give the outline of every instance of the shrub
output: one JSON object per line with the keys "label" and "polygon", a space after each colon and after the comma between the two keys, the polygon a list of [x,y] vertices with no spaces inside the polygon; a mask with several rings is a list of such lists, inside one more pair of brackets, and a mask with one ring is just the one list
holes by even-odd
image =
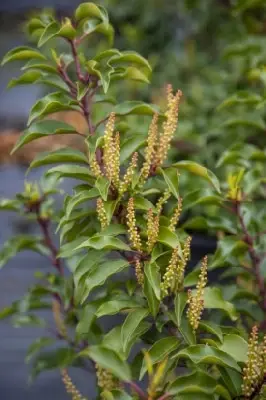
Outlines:
{"label": "shrub", "polygon": [[[32,378],[48,369],[59,368],[67,391],[73,399],[83,399],[67,372],[68,366],[92,367],[97,377],[99,395],[106,399],[200,399],[204,400],[258,398],[265,392],[265,338],[260,337],[265,325],[265,279],[260,226],[265,219],[263,210],[254,214],[252,199],[261,189],[264,155],[251,146],[247,153],[240,149],[236,152],[223,154],[219,162],[221,166],[233,159],[233,167],[221,171],[221,183],[214,173],[194,161],[168,162],[168,154],[177,126],[179,109],[182,105],[182,92],[167,85],[164,111],[159,106],[138,101],[117,102],[110,94],[112,87],[126,80],[148,83],[151,72],[150,64],[136,52],[112,49],[113,31],[105,9],[92,3],[84,3],[77,8],[72,19],[67,18],[60,22],[51,15],[43,14],[30,20],[27,27],[30,34],[43,51],[32,47],[19,47],[5,54],[3,63],[19,60],[27,60],[23,74],[8,85],[42,83],[56,88],[55,92],[47,94],[31,108],[27,128],[16,144],[14,151],[34,140],[51,135],[67,134],[83,136],[87,152],[67,148],[39,154],[31,164],[29,169],[56,164],[47,170],[39,183],[26,182],[24,192],[18,194],[14,200],[1,199],[1,209],[12,210],[35,220],[40,229],[41,237],[26,235],[12,238],[5,244],[0,257],[2,266],[20,251],[29,249],[49,258],[53,271],[36,272],[37,282],[22,299],[1,311],[1,318],[12,316],[16,325],[45,325],[46,321],[40,318],[38,310],[50,308],[54,317],[55,337],[41,337],[30,346],[27,357],[32,363]],[[213,256],[205,257],[191,272],[187,269],[191,254],[191,233],[194,229],[205,229],[219,237],[218,249]],[[88,133],[84,135],[68,124],[50,119],[52,112],[78,110],[88,121]],[[65,195],[62,210],[53,209],[53,196],[60,193],[59,184],[65,177],[79,180],[71,195]],[[80,49],[96,34],[105,35],[108,44],[89,60]],[[123,322],[108,331],[101,326],[103,318],[117,314],[124,316]],[[209,284],[209,271],[225,267],[221,278],[229,280],[230,284]],[[47,55],[47,47],[58,40],[64,43],[64,53],[52,48],[51,55]],[[52,234],[56,222],[61,246],[56,245]],[[182,211],[199,209],[193,217],[182,218]],[[143,126],[139,132],[135,130],[136,121]],[[55,340],[61,341],[62,346],[54,348]]]}

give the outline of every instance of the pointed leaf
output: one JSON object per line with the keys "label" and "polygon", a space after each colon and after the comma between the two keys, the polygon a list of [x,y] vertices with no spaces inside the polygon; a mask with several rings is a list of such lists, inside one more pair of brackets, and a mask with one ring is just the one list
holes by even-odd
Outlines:
{"label": "pointed leaf", "polygon": [[121,338],[123,349],[123,351],[127,351],[128,344],[129,344],[133,335],[141,321],[148,315],[148,311],[149,310],[141,308],[143,309],[138,309],[133,311],[129,313],[126,319],[123,324],[121,331]]}
{"label": "pointed leaf", "polygon": [[223,342],[221,346],[219,346],[220,350],[221,350],[229,354],[238,362],[246,363],[247,359],[248,348],[248,344],[241,336],[234,334],[229,334],[224,336],[224,338]]}
{"label": "pointed leaf", "polygon": [[157,106],[139,101],[126,101],[124,102],[119,104],[114,107],[114,113],[119,116],[130,115],[151,115],[151,116],[155,113],[159,111],[157,107]]}
{"label": "pointed leaf", "polygon": [[51,164],[56,164],[62,162],[75,163],[80,164],[88,164],[88,161],[86,157],[83,153],[78,150],[69,148],[63,148],[58,150],[40,153],[32,162],[29,167],[29,170],[38,167]]}
{"label": "pointed leaf", "polygon": [[6,54],[2,60],[1,65],[3,65],[7,63],[7,62],[21,60],[28,60],[32,59],[32,58],[45,60],[46,59],[44,55],[38,51],[32,48],[25,46],[21,46],[15,48],[11,50]]}
{"label": "pointed leaf", "polygon": [[174,302],[175,308],[175,314],[178,328],[181,324],[181,319],[185,308],[187,303],[187,293],[183,292],[181,292],[176,294]]}
{"label": "pointed leaf", "polygon": [[170,191],[175,197],[177,200],[179,197],[178,189],[179,187],[179,175],[176,168],[172,167],[164,169],[162,169],[160,168],[159,170],[162,174],[167,185]]}
{"label": "pointed leaf", "polygon": [[221,289],[216,287],[206,287],[204,291],[204,308],[207,309],[220,309],[226,312],[233,321],[237,319],[238,318],[238,314],[233,304],[229,302],[224,300]]}

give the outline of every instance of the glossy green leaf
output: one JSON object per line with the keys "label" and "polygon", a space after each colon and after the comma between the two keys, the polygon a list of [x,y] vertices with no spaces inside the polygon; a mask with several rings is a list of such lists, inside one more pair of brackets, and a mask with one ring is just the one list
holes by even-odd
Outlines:
{"label": "glossy green leaf", "polygon": [[78,23],[84,19],[90,19],[96,18],[104,21],[108,19],[108,15],[104,7],[100,6],[97,5],[91,2],[87,2],[79,5],[75,12],[75,18]]}
{"label": "glossy green leaf", "polygon": [[219,346],[220,350],[221,350],[231,355],[237,362],[241,362],[245,363],[247,360],[248,347],[248,343],[240,336],[235,334],[229,334],[224,336],[223,342],[221,346]]}
{"label": "glossy green leaf", "polygon": [[95,188],[98,189],[99,192],[104,201],[106,201],[108,196],[109,186],[110,188],[110,182],[106,177],[102,176],[98,177],[95,183]]}
{"label": "glossy green leaf", "polygon": [[120,272],[128,266],[128,262],[125,260],[117,260],[113,261],[108,261],[104,262],[99,265],[97,264],[87,273],[83,282],[77,287],[76,297],[82,304],[86,300],[91,291],[96,287],[103,285],[108,278],[116,273]]}
{"label": "glossy green leaf", "polygon": [[35,70],[29,70],[31,71],[27,71],[17,78],[14,78],[10,80],[7,87],[10,88],[12,88],[19,85],[23,85],[32,84],[36,82],[42,75],[43,74],[39,71]]}
{"label": "glossy green leaf", "polygon": [[200,400],[202,394],[212,394],[214,393],[217,382],[212,376],[201,370],[198,370],[188,375],[181,376],[177,378],[171,383],[167,389],[167,393],[170,395],[175,395],[186,394],[191,393]]}
{"label": "glossy green leaf", "polygon": [[88,337],[90,330],[92,324],[96,318],[95,312],[96,310],[96,306],[92,304],[88,304],[82,309],[79,321],[76,327],[76,334],[79,339],[83,339]]}
{"label": "glossy green leaf", "polygon": [[88,164],[88,161],[86,157],[83,153],[78,150],[69,148],[63,148],[58,150],[40,153],[32,162],[30,165],[29,169],[51,164],[56,164],[62,162],[82,164]]}
{"label": "glossy green leaf", "polygon": [[150,263],[146,263],[144,269],[144,273],[149,283],[152,288],[157,299],[159,300],[161,299],[161,295],[160,284],[161,283],[160,270],[158,266],[155,262],[148,262]]}
{"label": "glossy green leaf", "polygon": [[157,209],[156,208],[149,200],[145,198],[140,196],[136,196],[135,198],[134,196],[134,203],[135,209],[143,210],[148,211],[150,209],[152,209],[155,213]]}
{"label": "glossy green leaf", "polygon": [[134,115],[148,115],[152,116],[155,113],[159,111],[157,107],[157,106],[139,101],[126,101],[124,102],[119,104],[115,106],[113,111],[117,116]]}
{"label": "glossy green leaf", "polygon": [[221,376],[222,380],[227,388],[230,392],[232,394],[233,398],[240,396],[242,393],[242,382],[243,384],[241,373],[228,368],[218,366]]}
{"label": "glossy green leaf", "polygon": [[58,73],[57,70],[51,63],[43,61],[43,60],[30,59],[21,69],[22,70],[27,70],[31,69],[35,70],[39,70],[45,73],[53,74],[57,74]]}
{"label": "glossy green leaf", "polygon": [[[150,349],[148,350],[148,354],[151,362],[152,364],[156,364],[162,361],[167,357],[175,350],[176,350],[180,343],[178,339],[175,337],[166,337],[161,339],[154,343]],[[140,373],[140,378],[138,379],[142,380],[145,373],[146,373],[147,369],[145,361],[143,359],[143,361]]]}
{"label": "glossy green leaf", "polygon": [[16,144],[11,153],[12,154],[26,144],[31,142],[36,139],[56,134],[72,134],[76,132],[76,129],[70,125],[66,124],[66,123],[54,120],[47,120],[39,122],[33,124],[27,129],[24,132],[19,138]]}
{"label": "glossy green leaf", "polygon": [[20,207],[20,202],[17,200],[5,199],[1,198],[3,199],[0,199],[0,211],[2,210],[15,211],[19,211]]}
{"label": "glossy green leaf", "polygon": [[64,368],[72,364],[76,356],[74,349],[68,348],[59,348],[53,351],[45,352],[41,353],[34,359],[32,369],[31,376],[31,380],[37,377],[41,372],[58,368]]}
{"label": "glossy green leaf", "polygon": [[181,358],[190,359],[193,363],[197,365],[204,364],[211,364],[218,365],[229,368],[238,372],[242,371],[233,357],[217,348],[206,345],[199,345],[194,345],[187,348],[183,349],[177,353],[176,357],[179,359]]}
{"label": "glossy green leaf", "polygon": [[181,324],[181,319],[185,309],[187,302],[187,293],[185,292],[181,292],[176,294],[174,302],[175,310],[175,315],[178,328]]}
{"label": "glossy green leaf", "polygon": [[29,363],[35,354],[44,348],[44,347],[52,345],[55,341],[53,338],[47,337],[41,337],[37,339],[29,346],[25,360],[26,363]]}
{"label": "glossy green leaf", "polygon": [[94,180],[93,176],[90,172],[88,167],[80,166],[74,165],[76,166],[66,165],[62,165],[56,166],[48,170],[45,174],[46,178],[47,177],[55,175],[59,178],[71,178],[81,180],[93,184]]}
{"label": "glossy green leaf", "polygon": [[28,121],[29,126],[34,120],[43,118],[45,116],[56,112],[70,110],[76,110],[76,102],[68,97],[64,94],[60,92],[56,92],[47,95],[36,102],[31,109]]}
{"label": "glossy green leaf", "polygon": [[178,236],[173,232],[168,229],[167,227],[163,226],[161,226],[159,232],[158,238],[157,240],[158,242],[166,245],[169,247],[173,248],[173,249],[178,247],[180,250],[179,252],[181,257],[183,258],[181,250],[181,247]]}
{"label": "glossy green leaf", "polygon": [[125,243],[121,240],[115,237],[113,237],[109,235],[96,234],[89,239],[88,239],[83,242],[78,246],[74,249],[76,250],[84,248],[93,248],[97,250],[109,249],[110,250],[122,250],[129,251],[130,247]]}
{"label": "glossy green leaf", "polygon": [[179,330],[184,339],[187,344],[192,345],[196,344],[196,338],[195,333],[190,325],[186,316],[184,316],[181,318],[181,322],[179,326],[178,325],[178,330]]}
{"label": "glossy green leaf", "polygon": [[179,186],[179,176],[176,168],[172,167],[164,169],[160,168],[160,172],[161,172],[168,187],[170,191],[175,197],[177,199],[179,198],[179,194],[178,190]]}
{"label": "glossy green leaf", "polygon": [[137,134],[136,133],[132,134],[126,135],[125,139],[121,142],[120,155],[120,163],[122,164],[127,160],[131,158],[133,153],[135,152],[146,143],[146,137],[142,134]]}
{"label": "glossy green leaf", "polygon": [[238,318],[238,314],[233,304],[225,300],[224,300],[221,289],[216,287],[206,287],[204,291],[204,305],[205,309],[220,309],[227,313],[230,318],[234,321]]}
{"label": "glossy green leaf", "polygon": [[66,218],[69,218],[76,207],[83,203],[99,196],[99,192],[98,189],[94,188],[86,190],[84,190],[76,194],[72,197],[71,198],[67,205],[65,209],[65,214]]}
{"label": "glossy green leaf", "polygon": [[38,42],[38,47],[41,47],[51,39],[55,37],[59,33],[60,29],[60,26],[58,22],[54,21],[51,22],[51,23],[47,25],[42,34]]}
{"label": "glossy green leaf", "polygon": [[248,249],[248,245],[243,241],[234,236],[225,236],[224,238],[220,239],[218,243],[218,247],[212,260],[209,266],[209,269],[214,269],[218,267],[220,267],[224,265],[224,263],[226,267],[226,261],[229,257],[233,256],[235,257],[244,255],[247,251]]}
{"label": "glossy green leaf", "polygon": [[39,59],[45,60],[46,59],[44,55],[38,51],[32,48],[25,46],[21,46],[13,49],[8,52],[3,58],[1,64],[2,65],[6,64],[7,62],[21,60]]}
{"label": "glossy green leaf", "polygon": [[91,346],[80,354],[83,356],[88,356],[101,367],[106,369],[119,379],[125,382],[131,381],[131,372],[129,366],[117,353],[110,349],[103,346]]}
{"label": "glossy green leaf", "polygon": [[121,331],[121,338],[123,349],[126,353],[129,344],[138,326],[141,322],[148,314],[148,310],[141,308],[143,309],[139,309],[131,311],[128,315],[123,324]]}
{"label": "glossy green leaf", "polygon": [[96,313],[97,318],[107,315],[114,315],[124,310],[130,309],[129,310],[142,307],[140,303],[133,299],[127,298],[129,299],[121,299],[107,301],[101,305],[98,309]]}
{"label": "glossy green leaf", "polygon": [[219,399],[232,400],[232,398],[229,392],[225,387],[221,385],[217,385],[215,389],[215,394],[219,396]]}
{"label": "glossy green leaf", "polygon": [[191,161],[180,161],[172,165],[179,169],[183,169],[188,171],[207,180],[215,189],[219,194],[221,192],[220,188],[220,184],[218,179],[213,172],[209,170],[205,167],[195,162]]}
{"label": "glossy green leaf", "polygon": [[223,334],[221,329],[218,325],[211,321],[205,321],[201,320],[199,324],[199,328],[202,332],[203,331],[210,333],[214,335],[218,338],[221,343],[223,342]]}

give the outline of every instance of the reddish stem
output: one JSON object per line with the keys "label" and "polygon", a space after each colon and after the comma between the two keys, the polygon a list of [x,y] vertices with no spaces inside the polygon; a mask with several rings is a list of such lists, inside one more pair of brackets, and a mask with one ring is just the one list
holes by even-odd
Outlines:
{"label": "reddish stem", "polygon": [[76,44],[75,40],[69,40],[69,41],[71,48],[72,53],[74,60],[77,76],[79,80],[83,83],[87,83],[87,82],[81,70],[81,67],[80,62],[78,56]]}
{"label": "reddish stem", "polygon": [[260,269],[260,264],[261,260],[259,256],[257,254],[255,250],[255,248],[254,241],[252,237],[249,233],[245,224],[243,217],[241,213],[240,204],[242,204],[238,201],[236,201],[235,204],[234,210],[236,214],[243,232],[244,234],[244,240],[248,246],[248,251],[252,262],[253,268],[261,297],[262,297],[262,300],[261,305],[263,310],[266,311],[266,289],[263,277],[261,276]]}
{"label": "reddish stem", "polygon": [[170,397],[172,396],[168,393],[165,393],[165,394],[159,397],[158,400],[166,400]]}
{"label": "reddish stem", "polygon": [[140,399],[147,400],[147,397],[145,393],[135,382],[131,381],[127,382],[134,392],[138,395]]}

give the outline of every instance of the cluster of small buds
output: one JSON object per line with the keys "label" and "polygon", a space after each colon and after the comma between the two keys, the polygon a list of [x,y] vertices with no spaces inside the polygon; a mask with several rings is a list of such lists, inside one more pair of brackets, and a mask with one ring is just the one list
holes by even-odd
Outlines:
{"label": "cluster of small buds", "polygon": [[72,400],[85,400],[85,399],[81,394],[73,383],[66,369],[62,369],[61,372],[62,380],[66,389],[66,391],[72,398]]}
{"label": "cluster of small buds", "polygon": [[174,211],[174,212],[170,220],[170,222],[169,229],[173,232],[175,232],[176,227],[179,221],[180,216],[182,211],[182,199],[183,198],[179,197],[178,202],[178,204]]}
{"label": "cluster of small buds", "polygon": [[102,198],[98,198],[96,204],[96,209],[99,221],[100,221],[101,227],[103,229],[108,226],[108,221]]}
{"label": "cluster of small buds", "polygon": [[170,198],[171,194],[169,190],[165,190],[164,194],[161,196],[157,202],[156,207],[158,214],[161,214],[163,205],[166,203],[169,198]]}
{"label": "cluster of small buds", "polygon": [[139,233],[136,225],[135,210],[134,203],[134,199],[130,198],[128,202],[127,211],[127,223],[129,234],[130,240],[133,248],[138,251],[141,251],[142,246],[141,245],[141,241]]}
{"label": "cluster of small buds", "polygon": [[143,271],[140,260],[137,258],[135,261],[135,274],[137,281],[140,286],[143,286],[144,284],[144,276]]}
{"label": "cluster of small buds", "polygon": [[147,244],[148,252],[151,252],[155,244],[156,244],[159,233],[159,221],[160,215],[155,215],[154,216],[152,208],[148,210],[147,221],[147,235],[148,239],[147,240]]}
{"label": "cluster of small buds", "polygon": [[265,371],[265,358],[266,344],[266,340],[264,337],[264,341],[260,346],[258,336],[258,327],[255,325],[252,329],[249,341],[248,348],[248,358],[245,366],[243,370],[243,381],[242,390],[244,398],[249,399],[258,388],[260,388],[263,382]]}
{"label": "cluster of small buds", "polygon": [[165,114],[166,116],[166,120],[163,124],[163,131],[160,136],[157,155],[156,160],[156,166],[158,167],[162,165],[167,156],[168,151],[170,146],[170,143],[177,127],[179,105],[182,93],[179,89],[175,95],[173,93],[172,86],[168,84],[167,91],[167,110]]}
{"label": "cluster of small buds", "polygon": [[204,308],[204,289],[207,283],[207,256],[205,256],[202,262],[200,274],[198,282],[196,288],[196,292],[194,296],[191,290],[188,291],[188,307],[187,314],[189,322],[195,332],[198,328],[199,324]]}
{"label": "cluster of small buds", "polygon": [[119,181],[120,159],[120,136],[118,132],[114,137],[115,114],[111,113],[108,120],[106,125],[104,137],[103,158],[106,175],[110,182],[112,182],[117,188],[119,185]]}
{"label": "cluster of small buds", "polygon": [[101,367],[97,364],[94,366],[96,367],[97,383],[101,390],[111,391],[119,386],[119,383],[117,379],[115,379],[111,372]]}
{"label": "cluster of small buds", "polygon": [[175,289],[176,291],[180,290],[183,286],[184,277],[185,271],[185,269],[190,258],[191,252],[191,248],[190,248],[192,237],[188,236],[185,242],[184,247],[182,251],[183,257],[183,259],[180,258],[178,262],[176,270],[175,285]]}
{"label": "cluster of small buds", "polygon": [[178,253],[179,249],[178,248],[174,249],[170,262],[163,277],[163,281],[161,285],[162,294],[165,298],[169,293],[174,293],[182,289],[183,285],[185,269],[190,257],[190,251],[191,237],[188,237],[185,242],[182,252],[183,257],[181,258]]}
{"label": "cluster of small buds", "polygon": [[175,248],[172,253],[172,255],[169,264],[166,269],[166,271],[163,277],[163,281],[161,283],[161,289],[162,297],[166,297],[172,290],[174,286],[176,271],[177,264],[179,259],[178,248]]}
{"label": "cluster of small buds", "polygon": [[119,188],[120,182],[120,136],[119,132],[117,132],[114,137],[113,141],[114,145],[113,163],[113,167],[112,180],[116,188]]}
{"label": "cluster of small buds", "polygon": [[158,133],[158,114],[154,114],[152,121],[149,127],[148,133],[147,146],[145,150],[145,161],[141,170],[140,175],[140,184],[144,184],[150,173],[150,170],[154,159],[155,153],[155,148],[157,143]]}
{"label": "cluster of small buds", "polygon": [[55,323],[58,334],[63,338],[67,338],[67,331],[66,327],[62,318],[61,311],[60,303],[56,300],[53,300],[52,305],[52,310]]}
{"label": "cluster of small buds", "polygon": [[136,152],[134,152],[131,161],[127,169],[122,182],[120,183],[119,190],[119,194],[122,195],[128,189],[132,182],[133,178],[137,165],[138,157],[138,153]]}
{"label": "cluster of small buds", "polygon": [[102,175],[101,169],[95,157],[95,156],[90,158],[90,167],[92,171],[93,174],[96,178]]}

